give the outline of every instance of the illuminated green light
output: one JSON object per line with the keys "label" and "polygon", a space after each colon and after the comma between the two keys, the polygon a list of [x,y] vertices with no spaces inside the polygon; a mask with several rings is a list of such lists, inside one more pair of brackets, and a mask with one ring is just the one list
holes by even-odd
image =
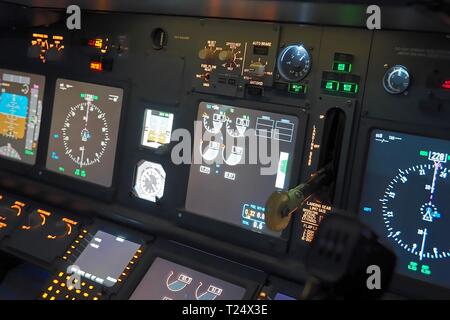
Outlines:
{"label": "illuminated green light", "polygon": [[86,170],[76,169],[74,173],[76,176],[86,177],[86,171],[84,171]]}
{"label": "illuminated green light", "polygon": [[306,93],[306,86],[301,84],[295,83],[290,83],[288,87],[288,92],[296,94],[299,94]]}
{"label": "illuminated green light", "polygon": [[428,157],[428,151],[425,151],[421,150],[420,152],[420,156],[423,156]]}
{"label": "illuminated green light", "polygon": [[[83,100],[86,96],[86,94],[85,93],[81,93],[80,96]],[[92,95],[93,98],[96,102],[99,98],[99,97],[95,95]]]}
{"label": "illuminated green light", "polygon": [[34,152],[32,150],[26,150],[24,151],[25,155],[32,155],[30,156],[34,155]]}
{"label": "illuminated green light", "polygon": [[325,85],[325,89],[332,91],[338,91],[339,89],[339,82],[335,81],[327,81]]}
{"label": "illuminated green light", "polygon": [[410,262],[408,266],[408,269],[413,271],[417,271],[418,263],[414,262]]}
{"label": "illuminated green light", "polygon": [[341,91],[345,93],[356,94],[357,94],[359,88],[358,84],[354,83],[341,83],[342,87],[341,85],[342,90]]}
{"label": "illuminated green light", "polygon": [[61,172],[64,172],[65,170],[65,168],[64,167],[60,167],[57,169]]}
{"label": "illuminated green light", "polygon": [[429,266],[425,265],[422,265],[421,269],[421,273],[427,275],[431,275],[431,271]]}
{"label": "illuminated green light", "polygon": [[333,64],[333,70],[336,71],[340,72],[351,73],[352,69],[352,64],[350,63],[335,61]]}

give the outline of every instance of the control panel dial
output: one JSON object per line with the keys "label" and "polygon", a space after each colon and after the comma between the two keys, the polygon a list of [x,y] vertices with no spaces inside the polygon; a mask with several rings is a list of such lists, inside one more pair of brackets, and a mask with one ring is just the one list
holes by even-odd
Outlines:
{"label": "control panel dial", "polygon": [[411,83],[410,76],[409,72],[407,68],[401,65],[395,65],[388,70],[385,74],[383,80],[383,86],[386,91],[390,94],[401,94],[405,92],[409,87]]}
{"label": "control panel dial", "polygon": [[311,69],[312,65],[312,59],[309,52],[302,43],[297,45],[290,45],[283,49],[278,58],[277,63],[278,71],[281,77],[285,80],[291,82],[295,82],[303,80],[309,73]]}

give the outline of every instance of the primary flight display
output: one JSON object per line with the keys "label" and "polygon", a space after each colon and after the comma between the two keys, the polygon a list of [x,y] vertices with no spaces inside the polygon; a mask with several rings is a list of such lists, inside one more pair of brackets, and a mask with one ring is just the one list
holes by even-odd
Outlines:
{"label": "primary flight display", "polygon": [[45,82],[45,76],[0,69],[0,156],[6,158],[32,165],[35,165],[40,130]]}

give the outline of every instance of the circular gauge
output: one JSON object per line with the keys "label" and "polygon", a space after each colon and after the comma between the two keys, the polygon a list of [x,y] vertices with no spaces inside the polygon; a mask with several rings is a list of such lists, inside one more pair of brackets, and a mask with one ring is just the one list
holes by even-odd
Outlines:
{"label": "circular gauge", "polygon": [[305,78],[311,70],[312,62],[311,56],[307,49],[301,44],[297,45],[290,45],[283,49],[278,58],[277,63],[278,71],[284,80],[291,82],[299,81]]}
{"label": "circular gauge", "polygon": [[390,68],[385,74],[383,80],[383,84],[384,88],[388,93],[393,94],[400,94],[404,92],[409,88],[410,84],[410,75],[408,70],[405,66],[397,65]]}
{"label": "circular gauge", "polygon": [[84,167],[99,163],[106,150],[111,138],[110,137],[109,129],[105,113],[98,107],[90,101],[86,101],[71,108],[64,121],[63,128],[61,129],[63,142],[65,153],[71,160],[81,167]]}
{"label": "circular gauge", "polygon": [[213,141],[201,141],[200,146],[200,152],[202,157],[205,161],[210,162],[217,158],[219,154],[222,147],[222,143],[221,142],[212,140]]}
{"label": "circular gauge", "polygon": [[226,117],[224,113],[220,112],[215,113],[211,114],[204,112],[202,116],[203,123],[205,130],[206,130],[210,133],[214,134],[218,134],[221,130],[223,125],[226,120]]}
{"label": "circular gauge", "polygon": [[222,156],[225,163],[230,166],[234,166],[240,164],[244,155],[244,147],[240,146],[233,146],[232,145],[231,150],[224,147],[222,151]]}
{"label": "circular gauge", "polygon": [[165,180],[166,174],[164,170],[160,164],[155,163],[147,161],[143,161],[139,164],[138,164],[135,183],[134,190],[137,197],[146,200],[154,202],[158,199],[162,198],[164,193]]}
{"label": "circular gauge", "polygon": [[387,237],[393,241],[397,246],[422,260],[427,259],[440,259],[450,257],[450,235],[448,231],[448,218],[447,213],[450,209],[446,200],[450,190],[448,179],[449,170],[444,167],[444,163],[436,161],[432,163],[417,165],[404,169],[399,169],[397,174],[389,183],[381,199],[383,220],[387,231]]}
{"label": "circular gauge", "polygon": [[243,116],[228,116],[226,122],[226,130],[229,135],[234,138],[243,137],[247,129],[250,125],[250,117],[245,115],[241,115]]}

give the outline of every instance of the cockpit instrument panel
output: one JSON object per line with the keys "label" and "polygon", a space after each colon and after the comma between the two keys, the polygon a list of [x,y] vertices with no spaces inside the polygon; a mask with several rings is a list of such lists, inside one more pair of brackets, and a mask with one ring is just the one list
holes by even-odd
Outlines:
{"label": "cockpit instrument panel", "polygon": [[6,158],[32,165],[35,164],[41,123],[42,109],[45,80],[44,76],[0,69],[0,156]]}
{"label": "cockpit instrument panel", "polygon": [[289,187],[289,180],[293,160],[298,124],[298,117],[206,102],[202,102],[199,106],[196,128],[201,129],[196,131],[193,155],[194,163],[191,165],[186,204],[187,211],[239,226],[245,229],[274,236],[280,235],[270,231],[265,227],[264,218],[265,201],[274,190],[283,190]]}
{"label": "cockpit instrument panel", "polygon": [[235,300],[242,299],[247,291],[243,288],[238,286],[172,262],[158,257],[154,262],[130,298],[132,300]]}
{"label": "cockpit instrument panel", "polygon": [[123,95],[123,89],[62,79],[58,79],[56,88],[47,158],[47,168],[52,171],[97,184],[106,187],[110,187],[112,183],[118,135]]}
{"label": "cockpit instrument panel", "polygon": [[371,135],[371,140],[360,206],[360,214],[362,219],[371,226],[392,245],[397,255],[397,264],[398,272],[410,277],[445,287],[450,287],[450,279],[448,275],[450,264],[450,238],[448,230],[450,225],[450,217],[447,213],[450,209],[450,201],[448,197],[450,190],[449,170],[450,154],[450,141],[381,130],[374,130]]}

